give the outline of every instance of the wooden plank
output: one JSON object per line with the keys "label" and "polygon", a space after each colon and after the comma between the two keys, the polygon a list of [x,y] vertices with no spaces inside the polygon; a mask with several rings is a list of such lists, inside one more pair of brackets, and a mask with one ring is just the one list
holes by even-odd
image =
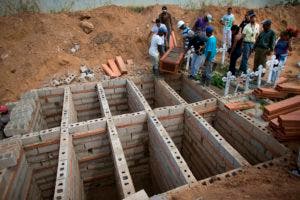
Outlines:
{"label": "wooden plank", "polygon": [[183,61],[184,57],[184,49],[175,47],[176,48],[170,49],[161,57],[160,62],[160,71],[165,72],[176,74],[178,73],[180,65]]}

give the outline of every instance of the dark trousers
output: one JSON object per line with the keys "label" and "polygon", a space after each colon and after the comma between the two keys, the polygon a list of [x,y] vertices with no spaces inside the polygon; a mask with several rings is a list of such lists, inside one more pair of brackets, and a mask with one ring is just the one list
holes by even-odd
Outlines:
{"label": "dark trousers", "polygon": [[236,63],[238,59],[241,55],[242,53],[241,49],[237,50],[236,50],[233,52],[232,53],[230,56],[230,60],[229,71],[231,71],[232,75],[235,75],[236,71]]}
{"label": "dark trousers", "polygon": [[259,66],[262,65],[263,65],[264,69],[266,66],[267,57],[268,49],[265,49],[257,47],[255,50],[254,62],[254,66],[253,71],[257,71]]}

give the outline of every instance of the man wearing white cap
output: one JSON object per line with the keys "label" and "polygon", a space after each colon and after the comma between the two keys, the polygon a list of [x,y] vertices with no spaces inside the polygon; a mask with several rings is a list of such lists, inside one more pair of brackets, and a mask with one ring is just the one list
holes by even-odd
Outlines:
{"label": "man wearing white cap", "polygon": [[189,49],[188,48],[189,40],[190,38],[189,37],[192,30],[187,26],[186,26],[184,21],[180,20],[179,22],[178,20],[177,27],[178,29],[182,30],[181,35],[182,33],[183,41],[183,45],[185,50]]}

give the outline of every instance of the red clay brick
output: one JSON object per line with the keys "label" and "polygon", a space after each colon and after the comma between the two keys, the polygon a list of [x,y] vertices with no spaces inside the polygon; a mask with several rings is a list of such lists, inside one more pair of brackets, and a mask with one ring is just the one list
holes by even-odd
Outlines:
{"label": "red clay brick", "polygon": [[116,78],[114,77],[119,77],[117,76],[116,75],[110,68],[107,64],[102,64],[102,67],[104,71],[108,76]]}
{"label": "red clay brick", "polygon": [[272,105],[265,106],[264,111],[267,115],[269,115],[273,114],[278,113],[285,110],[289,108],[294,108],[300,106],[300,95],[297,95],[297,96],[290,98],[287,99],[276,103],[270,104]]}
{"label": "red clay brick", "polygon": [[122,75],[123,74],[127,74],[128,72],[127,68],[121,56],[117,56],[115,60],[118,67]]}
{"label": "red clay brick", "polygon": [[288,93],[296,94],[300,94],[300,83],[298,82],[288,82],[286,83],[278,84],[276,87],[276,89],[280,91],[284,91]]}
{"label": "red clay brick", "polygon": [[115,75],[120,76],[121,76],[121,73],[116,64],[114,60],[113,59],[109,59],[108,61],[108,65],[111,69]]}
{"label": "red clay brick", "polygon": [[225,104],[225,107],[230,110],[243,110],[253,108],[255,107],[255,103],[251,101],[248,101],[244,102],[233,102]]}

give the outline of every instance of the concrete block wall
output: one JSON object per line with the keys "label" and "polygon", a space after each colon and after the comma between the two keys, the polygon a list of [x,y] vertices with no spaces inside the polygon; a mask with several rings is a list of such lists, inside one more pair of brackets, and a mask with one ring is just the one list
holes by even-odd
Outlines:
{"label": "concrete block wall", "polygon": [[176,106],[178,105],[174,106],[170,106],[161,108],[158,108],[154,109],[154,112],[163,126],[170,136],[178,149],[182,152],[182,142],[184,130],[184,111],[186,106],[182,105]]}
{"label": "concrete block wall", "polygon": [[84,186],[86,193],[91,189],[101,186],[101,187],[114,185],[115,183],[114,179],[111,179],[114,173],[113,167],[113,162],[111,156],[111,151],[108,138],[107,131],[107,123],[104,117],[98,119],[90,120],[86,122],[75,123],[70,125],[70,134],[72,135],[74,148],[79,164],[80,174],[83,181]]}
{"label": "concrete block wall", "polygon": [[149,143],[149,135],[147,123],[147,114],[144,110],[136,113],[114,116],[113,119],[116,126],[119,137],[122,145],[129,170],[136,190],[145,189],[149,195],[154,194],[153,192],[149,164],[149,151],[148,147]]}
{"label": "concrete block wall", "polygon": [[102,117],[102,114],[100,108],[97,91],[96,88],[96,83],[86,83],[84,84],[77,84],[70,87],[75,108],[77,115],[78,122],[86,121]]}
{"label": "concrete block wall", "polygon": [[71,91],[69,87],[64,88],[64,97],[62,117],[61,124],[61,131],[59,145],[58,164],[57,168],[55,186],[54,195],[54,199],[60,200],[67,199],[84,199],[85,197],[82,179],[81,180],[78,162],[75,152],[73,144],[72,137],[69,133],[69,128],[71,123],[77,122],[77,114],[75,109]]}
{"label": "concrete block wall", "polygon": [[154,78],[151,76],[142,76],[138,77],[131,77],[130,79],[136,86],[141,92],[144,97],[147,101],[151,108],[154,108],[155,102],[155,95],[154,82]]}
{"label": "concrete block wall", "polygon": [[42,110],[40,102],[38,100],[38,95],[36,91],[32,91],[24,94],[21,98],[21,99],[11,111],[10,116],[10,120],[8,124],[6,126],[4,130],[6,136],[9,137],[15,135],[21,134],[25,134],[33,131],[46,129],[47,128],[47,124],[42,114]]}
{"label": "concrete block wall", "polygon": [[198,81],[190,80],[187,77],[183,76],[167,77],[169,76],[165,77],[165,81],[187,102],[190,103],[192,103],[214,97],[210,92],[207,92],[207,88],[202,86],[200,86]]}
{"label": "concrete block wall", "polygon": [[106,99],[109,105],[109,108],[112,114],[115,115],[127,113],[131,112],[130,110],[128,98],[127,87],[127,80],[125,79],[114,79],[116,80],[106,81],[102,82],[102,86],[105,92]]}
{"label": "concrete block wall", "polygon": [[[54,193],[54,189],[57,169],[58,161],[59,149],[60,131],[60,127],[45,130],[24,135],[21,138],[23,148],[29,167],[32,171],[30,177],[31,177],[32,187],[30,188],[32,191],[39,192],[42,197],[38,199],[43,199],[52,198]],[[32,199],[36,196],[31,195]]]}
{"label": "concrete block wall", "polygon": [[[32,169],[30,168],[21,145],[20,137],[3,140],[0,143],[0,149],[1,153],[6,151],[5,156],[1,158],[0,167],[0,199],[37,199],[41,198],[41,194],[40,190],[36,190],[36,196],[31,198],[30,193],[35,185],[36,188],[36,183],[29,184],[32,178]],[[7,156],[7,152],[11,153],[9,157]]]}
{"label": "concrete block wall", "polygon": [[148,122],[149,138],[150,160],[151,174],[152,172],[153,182],[158,188],[162,192],[172,189],[185,184],[190,184],[196,182],[196,180],[179,151],[159,120],[153,113],[148,113]]}
{"label": "concrete block wall", "polygon": [[241,111],[230,111],[220,105],[216,112],[216,116],[214,122],[213,120],[213,125],[226,140],[236,149],[252,164],[257,164],[261,162],[267,161],[280,156],[284,155],[288,150],[282,145],[268,132],[266,128],[259,124],[256,124],[255,121]]}
{"label": "concrete block wall", "polygon": [[60,126],[63,104],[64,93],[64,89],[63,87],[60,87],[56,88],[43,88],[35,91],[37,92],[39,101],[41,105],[42,114],[47,123],[47,128],[52,128]]}
{"label": "concrete block wall", "polygon": [[164,80],[156,80],[155,83],[155,99],[156,99],[155,103],[155,107],[160,107],[176,105],[183,104],[187,104],[184,99],[183,99],[178,95],[176,91],[171,88]]}
{"label": "concrete block wall", "polygon": [[128,101],[129,107],[132,112],[136,112],[144,110],[150,110],[151,108],[147,101],[146,100],[143,95],[138,88],[132,81],[128,80],[127,81],[127,85],[128,97]]}
{"label": "concrete block wall", "polygon": [[129,171],[128,166],[122,146],[120,139],[118,136],[117,130],[113,121],[110,117],[107,121],[108,133],[113,161],[114,161],[115,173],[116,183],[119,193],[120,198],[125,198],[135,193],[135,189],[133,183],[130,172]]}
{"label": "concrete block wall", "polygon": [[[111,151],[111,155],[114,165],[114,170],[115,180],[118,192],[118,196],[123,199],[135,193],[135,190],[131,176],[125,156],[119,135],[118,135],[116,127],[112,117],[112,113],[108,105],[106,94],[106,90],[103,94],[103,88],[109,86],[118,88],[121,84],[127,84],[127,80],[124,81],[120,79],[108,84],[106,83],[97,86],[98,90],[99,97],[101,110],[105,111],[104,114],[107,120],[107,129],[109,142]],[[114,90],[115,92],[119,90]]]}
{"label": "concrete block wall", "polygon": [[237,168],[249,165],[249,163],[232,147],[227,142],[208,122],[195,111],[191,108],[187,108],[185,111],[185,127],[182,151],[185,159],[191,168],[193,172],[197,178],[199,180]]}
{"label": "concrete block wall", "polygon": [[23,153],[23,151],[19,137],[18,138],[6,140],[5,142],[1,141],[3,142],[0,141],[0,170],[3,169],[10,167],[12,167],[16,165],[21,153]]}
{"label": "concrete block wall", "polygon": [[[224,111],[224,99],[208,88],[199,86],[197,82],[189,80],[179,75],[177,76],[166,76],[165,80],[155,79],[146,76],[137,78],[108,80],[100,83],[89,83],[57,88],[49,88],[37,90],[39,108],[34,104],[36,110],[40,110],[40,116],[44,118],[48,127],[60,123],[57,127],[27,132],[23,129],[22,135],[18,136],[21,142],[26,172],[22,172],[26,181],[31,183],[29,188],[22,187],[22,191],[15,195],[28,195],[28,199],[63,199],[84,199],[86,195],[96,189],[107,193],[106,187],[119,198],[134,198],[138,194],[134,191],[144,190],[151,195],[170,190],[183,185],[194,183],[198,180],[244,166],[274,158],[283,155],[288,151],[268,134],[265,128],[257,124],[242,112],[231,112]],[[9,151],[11,156],[1,171],[6,171],[13,168],[10,173],[16,173],[19,161],[17,152]],[[234,137],[227,139],[227,135],[217,128],[223,122],[217,118],[226,113],[226,125],[231,124]],[[233,145],[239,139],[235,132],[251,137],[238,146]],[[60,112],[60,118],[52,120],[44,113],[48,111],[55,116]],[[238,122],[239,126],[228,123],[228,119]],[[19,192],[21,187],[17,184],[13,187]],[[169,97],[168,101],[161,100],[163,95]],[[248,133],[242,131],[241,127],[247,127]],[[95,115],[89,111],[89,108],[96,110]],[[243,152],[251,148],[251,152],[247,154]],[[8,189],[1,184],[0,190]],[[38,196],[31,195],[34,191]],[[38,118],[31,116],[30,120]],[[86,113],[85,117],[79,113]]]}
{"label": "concrete block wall", "polygon": [[202,100],[204,101],[197,102],[190,104],[194,111],[198,113],[200,115],[208,122],[211,124],[215,120],[216,114],[215,110],[216,111],[218,107],[217,103],[217,99],[215,98],[209,98],[211,99]]}

